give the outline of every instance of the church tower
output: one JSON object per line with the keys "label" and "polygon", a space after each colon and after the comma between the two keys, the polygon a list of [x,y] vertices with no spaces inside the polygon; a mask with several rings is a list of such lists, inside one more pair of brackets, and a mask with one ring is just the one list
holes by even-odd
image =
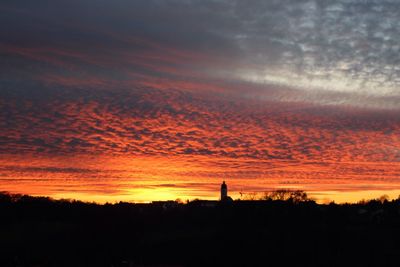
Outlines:
{"label": "church tower", "polygon": [[224,201],[228,199],[228,191],[227,186],[224,180],[223,183],[221,185],[221,199],[219,200]]}

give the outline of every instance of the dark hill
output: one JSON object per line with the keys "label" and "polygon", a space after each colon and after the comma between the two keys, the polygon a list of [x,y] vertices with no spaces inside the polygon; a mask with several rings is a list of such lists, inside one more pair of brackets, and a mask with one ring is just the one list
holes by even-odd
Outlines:
{"label": "dark hill", "polygon": [[170,202],[161,202],[150,204],[131,204],[125,203],[100,205],[66,200],[57,201],[46,198],[39,198],[1,194],[0,199],[0,266],[77,266],[275,266],[399,266],[400,244],[400,205],[398,200],[387,202],[372,201],[368,203],[348,205],[319,205],[311,201],[296,203],[285,201],[238,201],[223,203],[218,202],[196,201],[185,204]]}

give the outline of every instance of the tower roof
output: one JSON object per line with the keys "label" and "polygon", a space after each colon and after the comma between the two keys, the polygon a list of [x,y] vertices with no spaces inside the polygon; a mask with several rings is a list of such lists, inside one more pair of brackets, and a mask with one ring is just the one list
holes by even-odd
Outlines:
{"label": "tower roof", "polygon": [[227,188],[227,186],[224,180],[222,184],[221,183],[221,188]]}

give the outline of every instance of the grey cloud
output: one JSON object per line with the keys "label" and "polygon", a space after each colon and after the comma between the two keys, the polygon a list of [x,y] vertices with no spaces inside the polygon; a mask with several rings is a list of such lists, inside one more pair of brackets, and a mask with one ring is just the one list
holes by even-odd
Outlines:
{"label": "grey cloud", "polygon": [[[45,73],[67,78],[78,78],[84,81],[94,76],[92,83],[74,85],[70,87],[117,88],[120,82],[134,79],[131,74],[148,76],[155,79],[168,77],[188,81],[195,79],[212,80],[221,77],[234,83],[241,79],[295,88],[291,93],[281,87],[261,87],[267,98],[277,101],[309,101],[324,105],[350,105],[377,108],[398,109],[400,77],[400,2],[390,0],[351,0],[317,1],[313,0],[233,1],[224,0],[184,1],[169,0],[161,1],[130,1],[126,0],[108,1],[69,0],[55,1],[40,0],[36,1],[21,0],[17,1],[1,1],[0,29],[2,50],[0,54],[1,86],[17,91],[28,84],[41,87],[39,78]],[[245,96],[248,84],[239,84]],[[207,76],[196,77],[199,72]],[[170,108],[168,112],[177,112]]]}
{"label": "grey cloud", "polygon": [[[348,86],[355,90],[379,94],[379,90],[393,92],[399,84],[399,28],[400,3],[393,1],[337,1],[282,1],[278,4],[272,2],[270,8],[261,9],[277,13],[276,20],[272,21],[272,27],[262,27],[264,19],[255,20],[251,26],[243,29],[250,32],[244,42],[249,51],[258,52],[260,68],[264,67],[262,61],[268,62],[268,51],[273,51],[276,55],[277,60],[273,61],[268,67],[280,70],[286,70],[312,80],[318,80],[336,83],[343,83],[339,79],[348,79],[345,81],[353,83]],[[254,48],[258,36],[263,37],[278,44],[279,49],[271,49],[267,42],[265,42],[265,53]],[[268,18],[274,17],[267,12],[261,13]],[[251,10],[257,15],[261,11]],[[280,33],[273,32],[274,26]],[[252,52],[248,57],[252,59]],[[254,10],[258,5],[253,5]],[[267,82],[268,77],[264,77]]]}

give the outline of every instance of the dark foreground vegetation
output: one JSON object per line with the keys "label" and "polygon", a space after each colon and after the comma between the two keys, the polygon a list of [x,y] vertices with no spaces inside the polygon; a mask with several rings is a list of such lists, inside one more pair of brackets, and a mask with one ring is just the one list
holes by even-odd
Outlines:
{"label": "dark foreground vegetation", "polygon": [[108,266],[282,266],[400,266],[400,201],[379,200],[349,205],[319,205],[312,201],[275,200],[219,202],[195,201],[184,204],[173,202],[159,202],[151,204],[131,204],[125,203],[100,205],[66,200],[57,201],[46,198],[0,194],[0,266]]}

